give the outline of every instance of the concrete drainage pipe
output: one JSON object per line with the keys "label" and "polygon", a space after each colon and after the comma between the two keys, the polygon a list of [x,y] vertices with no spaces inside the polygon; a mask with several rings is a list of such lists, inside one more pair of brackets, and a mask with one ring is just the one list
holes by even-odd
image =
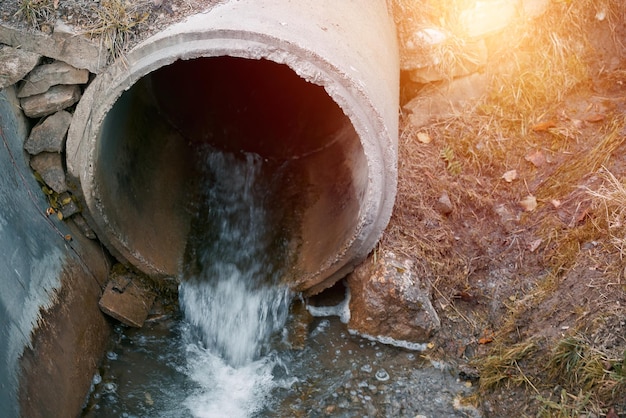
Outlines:
{"label": "concrete drainage pipe", "polygon": [[189,161],[194,141],[203,141],[228,150],[253,152],[268,160],[279,160],[298,169],[307,184],[285,185],[285,198],[304,203],[296,227],[290,230],[298,247],[290,280],[294,289],[313,295],[334,283],[368,255],[388,223],[396,192],[397,166],[398,53],[393,22],[383,1],[240,0],[226,2],[173,26],[144,41],[91,82],[76,110],[67,141],[67,174],[84,201],[86,215],[102,242],[117,256],[153,276],[177,276],[189,231],[189,219],[183,203],[191,180]]}

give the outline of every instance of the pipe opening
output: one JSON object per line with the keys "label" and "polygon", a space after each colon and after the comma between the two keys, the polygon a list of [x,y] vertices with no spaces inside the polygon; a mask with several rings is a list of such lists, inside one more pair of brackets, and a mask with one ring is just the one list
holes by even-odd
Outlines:
{"label": "pipe opening", "polygon": [[199,175],[198,165],[207,163],[198,157],[208,148],[238,156],[256,154],[263,165],[264,174],[271,182],[270,220],[281,232],[295,255],[289,278],[294,288],[332,267],[355,239],[368,180],[368,165],[358,136],[349,119],[323,88],[301,78],[288,66],[270,61],[238,58],[222,56],[175,62],[149,73],[122,94],[109,111],[100,127],[94,161],[94,185],[97,207],[101,217],[115,236],[110,243],[135,265],[150,274],[177,275],[190,231],[190,203],[208,178]]}

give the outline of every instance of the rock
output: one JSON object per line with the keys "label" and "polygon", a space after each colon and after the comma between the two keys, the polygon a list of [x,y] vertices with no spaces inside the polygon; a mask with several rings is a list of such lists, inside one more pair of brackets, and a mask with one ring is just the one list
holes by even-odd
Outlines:
{"label": "rock", "polygon": [[64,85],[59,85],[52,87],[45,93],[21,99],[21,106],[26,116],[33,118],[45,116],[66,108],[74,104],[79,100],[81,95],[79,86],[75,85],[70,86]]}
{"label": "rock", "polygon": [[40,55],[35,53],[25,51],[21,49],[13,48],[4,45],[0,45],[0,90],[6,87],[14,84],[23,79],[38,63],[40,59]]}
{"label": "rock", "polygon": [[[466,41],[462,49],[456,52],[452,61],[450,59],[443,56],[444,53],[442,49],[437,50],[432,57],[433,61],[430,65],[420,67],[416,67],[408,71],[409,78],[414,82],[419,83],[428,83],[443,80],[449,80],[468,75],[480,70],[486,65],[488,57],[488,50],[485,41],[481,39],[474,41]],[[448,55],[451,52],[447,51]]]}
{"label": "rock", "polygon": [[52,35],[47,35],[40,33],[24,31],[10,25],[4,21],[0,21],[0,43],[16,47],[68,63],[76,68],[86,69],[93,73],[99,73],[106,63],[106,56],[100,56],[100,50],[99,46],[80,34],[63,24],[57,24]]}
{"label": "rock", "polygon": [[405,71],[430,67],[434,65],[438,62],[437,53],[437,47],[444,43],[451,35],[443,29],[435,26],[424,23],[418,23],[411,20],[401,21],[401,27],[398,29],[398,33],[401,52],[400,57],[400,69]]}
{"label": "rock", "polygon": [[444,191],[438,200],[435,206],[436,210],[442,214],[445,215],[449,215],[453,210],[453,205],[449,197],[448,193]]}
{"label": "rock", "polygon": [[50,153],[44,152],[33,156],[30,160],[30,164],[33,169],[38,172],[44,181],[51,189],[60,194],[68,190],[65,178],[65,172],[63,167],[61,155],[57,153]]}
{"label": "rock", "polygon": [[108,283],[99,302],[100,309],[106,314],[131,327],[141,327],[145,321],[155,298],[155,294],[149,291],[140,284],[135,278],[133,274],[129,274],[112,277]]}
{"label": "rock", "polygon": [[350,319],[348,326],[351,330],[374,337],[387,337],[395,340],[418,343],[427,341],[440,327],[440,320],[431,303],[430,296],[430,286],[426,279],[427,272],[425,267],[416,265],[411,259],[396,256],[392,251],[383,251],[374,264],[370,258],[359,266],[348,277],[348,284],[351,294],[350,305]]}
{"label": "rock", "polygon": [[412,100],[403,107],[406,111],[410,113],[409,119],[412,126],[419,128],[424,126],[435,120],[440,120],[455,116],[476,103],[486,92],[488,87],[489,79],[487,75],[475,73],[471,75],[450,81],[438,86],[432,86],[429,90],[424,92]]}
{"label": "rock", "polygon": [[473,8],[464,11],[460,14],[459,19],[460,23],[469,37],[476,38],[492,35],[505,29],[512,21],[516,14],[516,10],[519,6],[519,1],[503,0],[483,0],[475,3]]}
{"label": "rock", "polygon": [[61,206],[60,211],[64,219],[66,219],[80,212],[80,208],[69,192],[65,192],[58,196],[58,201]]}
{"label": "rock", "polygon": [[444,29],[426,22],[421,22],[408,19],[402,21],[398,29],[398,35],[401,52],[400,57],[400,64],[401,70],[407,73],[411,81],[424,84],[435,81],[446,80],[471,74],[485,66],[488,58],[488,50],[484,39],[463,40],[462,46],[456,46],[459,42],[454,41],[454,35]]}
{"label": "rock", "polygon": [[51,87],[57,85],[61,85],[84,84],[88,82],[89,78],[89,72],[84,69],[78,69],[66,63],[59,61],[54,62],[54,63],[43,65],[37,67],[29,73],[25,81],[17,94],[18,98],[22,98],[44,93]]}
{"label": "rock", "polygon": [[47,118],[32,129],[30,135],[25,143],[24,148],[32,155],[44,152],[54,152],[59,153],[64,151],[66,135],[72,118],[71,114],[65,111],[60,111]]}

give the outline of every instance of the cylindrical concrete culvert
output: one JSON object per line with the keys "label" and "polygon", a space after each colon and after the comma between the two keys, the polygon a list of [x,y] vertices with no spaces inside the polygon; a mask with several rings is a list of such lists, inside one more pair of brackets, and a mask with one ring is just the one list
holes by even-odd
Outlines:
{"label": "cylindrical concrete culvert", "polygon": [[314,294],[344,276],[372,250],[389,220],[396,192],[399,67],[395,29],[385,1],[238,0],[226,2],[175,25],[146,40],[93,80],[77,107],[67,140],[67,166],[70,179],[83,199],[87,217],[98,236],[113,254],[152,276],[178,276],[190,228],[187,202],[198,186],[192,157],[199,144],[209,144],[217,149],[235,153],[253,153],[282,170],[274,205],[281,210],[274,218],[286,232],[295,255],[288,279],[295,290]]}

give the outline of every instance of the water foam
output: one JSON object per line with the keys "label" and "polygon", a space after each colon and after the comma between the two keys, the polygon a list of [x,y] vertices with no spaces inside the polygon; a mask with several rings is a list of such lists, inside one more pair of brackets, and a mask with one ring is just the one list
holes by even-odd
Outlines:
{"label": "water foam", "polygon": [[351,296],[349,287],[346,287],[345,294],[345,298],[341,302],[336,305],[328,306],[316,306],[307,304],[306,307],[308,311],[312,316],[317,317],[324,317],[335,316],[339,317],[340,321],[345,324],[349,323],[350,317],[350,310],[349,305]]}
{"label": "water foam", "polygon": [[200,386],[185,400],[184,404],[195,418],[213,418],[218,417],[241,418],[252,416],[261,410],[272,390],[276,384],[273,380],[272,374],[273,362],[268,356],[239,367],[233,367],[210,351],[195,344],[190,344],[187,349],[188,363],[188,375]]}

